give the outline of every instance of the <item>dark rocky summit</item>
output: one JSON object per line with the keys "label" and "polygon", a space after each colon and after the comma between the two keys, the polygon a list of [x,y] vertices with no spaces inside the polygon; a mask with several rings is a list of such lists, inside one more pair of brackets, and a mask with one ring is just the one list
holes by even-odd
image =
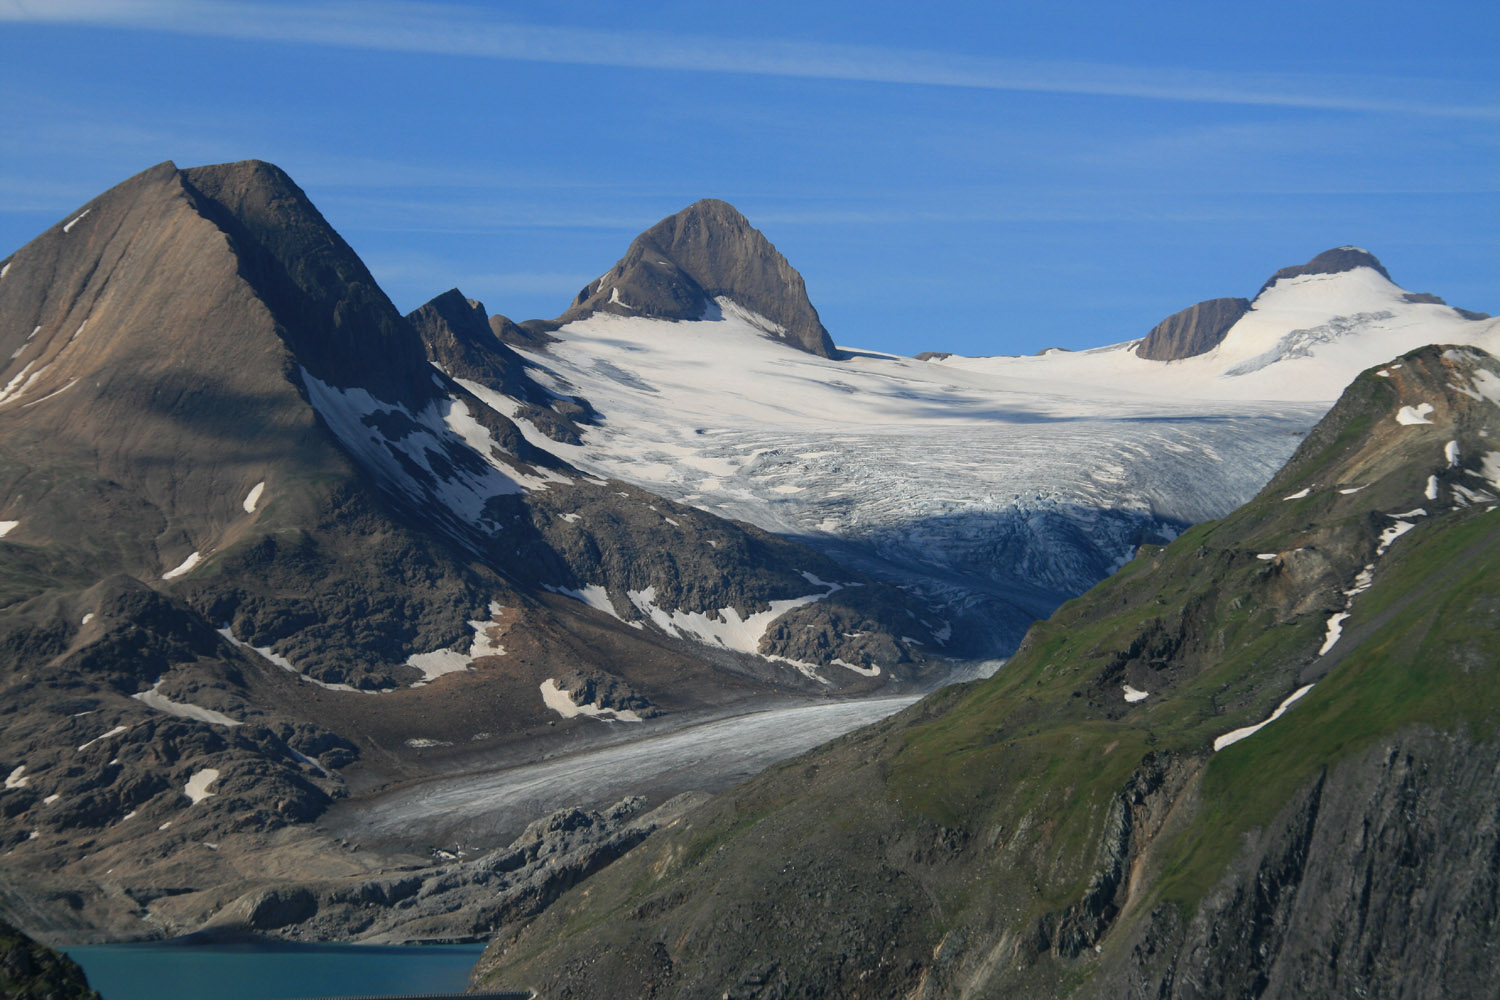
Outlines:
{"label": "dark rocky summit", "polygon": [[1264,283],[1257,295],[1264,292],[1281,280],[1306,275],[1333,274],[1350,271],[1362,267],[1374,270],[1389,281],[1394,281],[1386,269],[1374,255],[1358,247],[1342,246],[1322,252],[1304,264],[1285,267],[1278,270]]}
{"label": "dark rocky summit", "polygon": [[1489,458],[1500,409],[1482,389],[1500,383],[1500,362],[1474,349],[1426,347],[1361,375],[1258,497],[1222,521],[1196,525],[1167,547],[1147,546],[1120,572],[1032,629],[1018,654],[992,679],[936,693],[899,715],[784,764],[690,812],[528,923],[497,938],[478,967],[480,985],[535,988],[543,995],[693,997],[1429,997],[1493,995],[1500,967],[1492,942],[1500,930],[1499,815],[1500,531],[1491,517],[1500,493]]}
{"label": "dark rocky summit", "polygon": [[803,279],[770,242],[727,202],[706,198],[665,219],[641,234],[611,270],[581,290],[571,308],[555,322],[561,324],[599,312],[695,321],[718,313],[717,298],[725,297],[757,316],[766,336],[821,357],[835,358],[836,348],[807,297]]}
{"label": "dark rocky summit", "polygon": [[1250,301],[1242,298],[1219,298],[1205,301],[1174,314],[1161,322],[1145,337],[1136,349],[1136,355],[1149,360],[1172,361],[1207,353],[1220,343],[1229,330],[1251,307]]}

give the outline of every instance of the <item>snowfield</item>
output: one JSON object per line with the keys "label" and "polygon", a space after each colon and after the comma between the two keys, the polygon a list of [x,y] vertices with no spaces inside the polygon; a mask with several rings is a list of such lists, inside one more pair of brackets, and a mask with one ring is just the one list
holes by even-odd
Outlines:
{"label": "snowfield", "polygon": [[[1173,363],[1136,357],[1134,341],[1084,352],[1050,351],[1035,357],[954,357],[925,361],[854,351],[838,362],[786,348],[764,337],[766,321],[725,298],[699,323],[600,314],[563,326],[545,352],[524,352],[538,381],[560,393],[585,396],[605,417],[577,446],[555,443],[522,419],[517,421],[529,441],[596,475],[618,478],[708,511],[802,539],[867,572],[895,581],[929,602],[956,630],[948,651],[987,656],[1012,648],[1029,622],[1125,564],[1142,541],[1168,541],[1187,524],[1226,514],[1258,492],[1358,371],[1426,343],[1497,341],[1497,321],[1471,322],[1445,306],[1405,301],[1403,291],[1372,269],[1283,279],[1266,291],[1213,352]],[[514,418],[516,402],[465,382],[476,395]]]}

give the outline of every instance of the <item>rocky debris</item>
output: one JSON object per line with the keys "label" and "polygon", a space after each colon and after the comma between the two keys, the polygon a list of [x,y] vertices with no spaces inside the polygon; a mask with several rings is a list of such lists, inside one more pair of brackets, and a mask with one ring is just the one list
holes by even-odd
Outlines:
{"label": "rocky debris", "polygon": [[1220,343],[1229,330],[1250,308],[1250,300],[1239,298],[1218,298],[1204,301],[1170,316],[1152,329],[1136,348],[1136,355],[1149,360],[1172,361],[1207,353]]}
{"label": "rocky debris", "polygon": [[0,920],[0,994],[11,1000],[100,1000],[98,993],[89,987],[85,973],[72,959],[31,939],[6,922]]}
{"label": "rocky debris", "polygon": [[836,358],[835,346],[807,297],[803,278],[759,231],[728,203],[706,198],[665,219],[641,234],[609,271],[580,291],[571,308],[554,322],[559,325],[600,312],[688,321],[698,320],[719,310],[716,300],[723,297],[760,318],[766,337],[823,357]]}
{"label": "rocky debris", "polygon": [[202,934],[213,935],[244,931],[291,940],[335,940],[383,943],[484,940],[513,923],[537,914],[565,891],[643,842],[657,827],[675,822],[683,810],[703,796],[683,796],[649,811],[644,798],[635,795],[603,810],[564,809],[531,824],[510,845],[470,860],[459,860],[453,852],[434,849],[434,864],[421,868],[409,867],[376,877],[260,886],[241,894],[203,927]]}
{"label": "rocky debris", "polygon": [[556,678],[557,687],[568,693],[575,705],[590,705],[619,712],[630,711],[640,718],[651,718],[661,714],[660,710],[622,679],[599,671],[581,667],[575,667]]}

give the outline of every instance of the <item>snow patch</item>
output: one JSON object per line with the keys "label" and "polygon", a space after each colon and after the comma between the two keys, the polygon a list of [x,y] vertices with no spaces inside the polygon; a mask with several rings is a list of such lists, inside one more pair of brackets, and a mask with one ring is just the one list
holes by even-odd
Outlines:
{"label": "snow patch", "polygon": [[1365,486],[1361,486],[1357,487],[1340,489],[1338,492],[1343,495],[1352,495],[1366,488],[1368,484]]}
{"label": "snow patch", "polygon": [[1282,500],[1286,501],[1301,499],[1307,497],[1311,491],[1311,486],[1298,492],[1285,497]]}
{"label": "snow patch", "polygon": [[54,793],[47,796],[42,800],[44,804],[50,805],[62,799],[60,793]]}
{"label": "snow patch", "polygon": [[89,747],[103,740],[111,738],[127,731],[128,727],[124,725],[118,725],[107,732],[77,747],[78,752],[84,751]]}
{"label": "snow patch", "polygon": [[539,686],[545,706],[568,720],[581,715],[606,721],[643,722],[636,712],[629,710],[617,710],[594,703],[580,705],[575,702],[571,694],[558,686],[556,679],[550,677]]}
{"label": "snow patch", "polygon": [[12,520],[10,521],[0,521],[0,537],[3,537],[20,524],[19,520]]}
{"label": "snow patch", "polygon": [[198,565],[201,560],[201,554],[197,551],[193,551],[183,562],[173,569],[166,572],[161,576],[163,580],[173,579],[186,574]]}
{"label": "snow patch", "polygon": [[606,589],[602,585],[591,584],[579,589],[573,589],[544,585],[545,590],[571,598],[605,613],[621,621],[625,621],[613,607]]}
{"label": "snow patch", "polygon": [[80,380],[75,377],[60,388],[36,400],[23,404],[22,408],[28,408],[45,402],[65,392],[76,384]]}
{"label": "snow patch", "polygon": [[196,804],[216,794],[208,789],[220,778],[220,772],[213,768],[204,768],[191,775],[184,787],[184,793],[190,800],[191,804]]}
{"label": "snow patch", "polygon": [[1449,468],[1454,468],[1458,466],[1460,454],[1457,440],[1450,440],[1445,446],[1444,453]]}
{"label": "snow patch", "polygon": [[254,513],[257,507],[265,486],[265,481],[261,481],[251,488],[251,489],[241,504],[246,513]]}
{"label": "snow patch", "polygon": [[1281,703],[1267,719],[1255,725],[1231,731],[1215,739],[1214,744],[1214,750],[1218,751],[1252,735],[1267,725],[1281,717],[1290,706],[1306,694],[1314,685],[1308,684],[1296,690]]}
{"label": "snow patch", "polygon": [[1404,406],[1399,409],[1395,418],[1400,425],[1432,424],[1426,416],[1434,412],[1432,404],[1424,402],[1415,407],[1409,406]]}
{"label": "snow patch", "polygon": [[63,226],[63,233],[69,233],[78,222],[88,215],[91,209],[85,209],[82,213]]}
{"label": "snow patch", "polygon": [[299,677],[302,681],[313,684],[327,690],[371,694],[377,693],[344,684],[325,682],[300,672],[288,659],[274,652],[271,647],[254,647],[235,638],[228,625],[216,631],[234,647],[251,650],[278,667]]}
{"label": "snow patch", "polygon": [[495,626],[494,618],[504,610],[498,602],[490,602],[489,609],[491,618],[487,620],[472,620],[467,623],[475,634],[467,653],[451,649],[443,649],[427,653],[413,654],[406,660],[406,664],[423,671],[424,677],[410,686],[419,687],[444,674],[469,670],[476,659],[481,657],[504,655],[505,647],[487,633]]}
{"label": "snow patch", "polygon": [[560,519],[571,524],[577,523],[580,519],[580,515],[576,513],[568,513],[560,515]]}
{"label": "snow patch", "polygon": [[1435,474],[1428,477],[1425,493],[1426,500],[1434,501],[1438,499],[1438,478]]}
{"label": "snow patch", "polygon": [[475,420],[464,401],[445,397],[414,413],[401,404],[384,402],[362,388],[341,389],[323,382],[303,369],[301,373],[311,404],[335,436],[368,467],[372,468],[397,490],[422,504],[435,500],[464,527],[490,522],[484,512],[490,498],[548,488],[549,477],[525,474],[500,458],[504,453],[485,426]]}
{"label": "snow patch", "polygon": [[834,658],[829,662],[833,665],[841,666],[865,677],[872,677],[879,676],[882,672],[880,666],[873,664],[867,668],[850,663],[840,658]]}
{"label": "snow patch", "polygon": [[1377,556],[1383,555],[1392,543],[1398,538],[1415,527],[1414,523],[1399,520],[1384,530],[1380,536],[1376,552]]}
{"label": "snow patch", "polygon": [[823,593],[768,602],[770,609],[742,617],[737,609],[729,607],[719,609],[715,616],[702,612],[690,612],[679,609],[669,612],[657,607],[655,587],[627,592],[627,597],[634,606],[667,634],[758,656],[760,642],[770,624],[782,615],[795,608],[816,602],[841,589],[841,585],[822,581],[812,574],[803,571],[802,575],[813,585],[825,588]]}
{"label": "snow patch", "polygon": [[166,678],[159,678],[150,689],[135,694],[130,697],[156,710],[173,716],[200,721],[211,724],[232,727],[241,725],[241,722],[217,711],[188,703],[175,702],[160,693],[159,688]]}
{"label": "snow patch", "polygon": [[1325,640],[1317,655],[1321,656],[1326,654],[1338,641],[1341,636],[1343,622],[1351,615],[1347,612],[1341,612],[1331,615],[1327,622]]}
{"label": "snow patch", "polygon": [[16,789],[24,787],[29,784],[30,779],[24,776],[26,765],[22,764],[17,767],[9,774],[4,783],[5,789]]}
{"label": "snow patch", "polygon": [[1139,702],[1149,697],[1149,692],[1137,689],[1127,684],[1122,686],[1123,696],[1124,700],[1128,703],[1134,703]]}
{"label": "snow patch", "polygon": [[404,744],[408,747],[418,749],[422,749],[455,745],[450,741],[445,741],[429,738],[412,738],[404,741]]}
{"label": "snow patch", "polygon": [[[1480,474],[1493,486],[1500,489],[1500,452],[1485,452],[1481,459]],[[1431,488],[1435,494],[1436,484],[1435,475],[1430,482]],[[3,522],[0,522],[0,527],[3,527]],[[1433,495],[1430,499],[1437,499]],[[0,531],[1,536],[4,531]]]}
{"label": "snow patch", "polygon": [[1264,561],[1273,561],[1279,558],[1279,553],[1260,553],[1255,557],[1259,560]]}

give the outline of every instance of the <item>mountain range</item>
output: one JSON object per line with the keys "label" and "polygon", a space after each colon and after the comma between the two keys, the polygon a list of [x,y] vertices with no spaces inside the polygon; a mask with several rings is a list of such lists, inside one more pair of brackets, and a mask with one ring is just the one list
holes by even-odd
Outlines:
{"label": "mountain range", "polygon": [[1032,629],[1018,654],[992,679],[935,693],[905,712],[786,763],[698,808],[535,918],[503,929],[480,963],[480,983],[532,987],[542,996],[970,997],[1481,996],[1493,991],[1500,880],[1495,685],[1500,537],[1491,520],[1500,501],[1500,361],[1472,348],[1427,346],[1360,375],[1269,484],[1228,518],[1195,526],[1165,547],[1147,546],[1119,572]]}
{"label": "mountain range", "polygon": [[[1500,322],[1400,289],[1371,254],[1344,247],[1274,274],[1254,299],[1201,303],[1125,345],[1023,358],[897,357],[835,346],[792,265],[729,204],[704,199],[647,230],[556,319],[513,322],[453,288],[404,317],[295,183],[274,165],[254,161],[188,169],[161,163],[88,202],[0,263],[0,675],[7,721],[0,735],[0,910],[44,938],[157,937],[213,926],[306,936],[346,936],[364,900],[426,908],[403,924],[363,925],[392,939],[472,937],[533,914],[568,886],[686,814],[689,802],[515,819],[520,841],[479,844],[487,859],[360,852],[325,822],[332,804],[499,762],[513,763],[808,698],[920,693],[1035,647],[1033,624],[1117,570],[1129,579],[1152,547],[1241,506],[1323,433],[1318,420],[1360,369],[1431,342],[1495,347]],[[1080,686],[1077,703],[1114,720],[1122,706]],[[1460,405],[1410,399],[1413,426]],[[1222,715],[1271,697],[1250,679]],[[501,874],[523,905],[483,903]],[[1484,397],[1488,369],[1472,361],[1468,387]],[[1028,670],[1010,666],[990,686],[1009,691]],[[1474,506],[1488,488],[1450,475]]]}

